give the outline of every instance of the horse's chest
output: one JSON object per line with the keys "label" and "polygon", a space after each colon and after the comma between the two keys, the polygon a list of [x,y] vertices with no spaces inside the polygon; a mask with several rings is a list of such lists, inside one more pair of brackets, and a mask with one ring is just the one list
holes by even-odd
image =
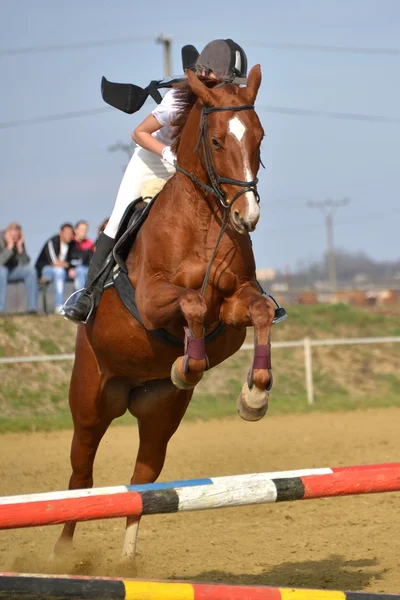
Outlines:
{"label": "horse's chest", "polygon": [[[189,259],[182,262],[173,280],[173,284],[183,287],[195,289],[201,288],[209,265],[200,260],[194,261]],[[215,260],[211,268],[208,281],[210,285],[225,295],[229,295],[233,293],[237,286],[237,275],[228,267],[219,261]]]}

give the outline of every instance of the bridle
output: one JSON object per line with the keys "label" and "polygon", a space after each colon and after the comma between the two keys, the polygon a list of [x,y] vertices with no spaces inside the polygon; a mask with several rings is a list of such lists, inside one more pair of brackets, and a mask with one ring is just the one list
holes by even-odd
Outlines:
{"label": "bridle", "polygon": [[[199,153],[200,145],[202,149],[203,158],[208,176],[211,186],[198,179],[193,173],[188,172],[177,164],[175,164],[176,170],[187,176],[194,183],[198,185],[217,198],[223,209],[223,215],[221,227],[201,288],[201,294],[204,296],[211,270],[217,251],[220,242],[229,222],[229,214],[232,207],[239,197],[249,192],[253,192],[259,204],[260,198],[257,189],[258,178],[257,177],[251,181],[244,181],[220,176],[216,171],[213,164],[212,155],[209,139],[209,131],[207,117],[210,114],[215,112],[230,111],[237,112],[247,110],[254,110],[254,105],[250,104],[246,105],[221,107],[207,107],[203,106],[201,115],[200,128],[194,152]],[[228,203],[226,200],[226,193],[221,189],[221,184],[228,184],[238,186],[244,189],[236,193],[232,200]]]}
{"label": "bridle", "polygon": [[[215,196],[219,201],[225,212],[229,211],[239,197],[249,192],[253,192],[259,203],[259,196],[257,189],[258,178],[257,177],[251,181],[244,181],[220,176],[216,171],[213,164],[211,148],[209,141],[207,116],[213,112],[232,111],[237,112],[245,110],[254,110],[254,105],[248,105],[221,107],[203,107],[200,122],[200,128],[196,145],[194,152],[198,153],[201,146],[206,169],[211,186],[198,179],[193,173],[188,172],[177,164],[175,165],[177,170],[185,175],[208,192]],[[221,184],[229,184],[244,188],[236,194],[230,202],[226,202],[226,193],[221,189]]]}

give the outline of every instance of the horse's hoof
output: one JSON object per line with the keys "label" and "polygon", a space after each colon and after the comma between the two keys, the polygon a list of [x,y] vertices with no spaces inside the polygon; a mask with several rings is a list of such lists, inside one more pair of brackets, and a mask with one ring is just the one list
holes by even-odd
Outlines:
{"label": "horse's hoof", "polygon": [[258,389],[254,384],[251,390],[249,388],[247,382],[243,385],[242,391],[239,395],[236,404],[237,410],[241,418],[247,421],[258,421],[266,414],[268,407],[269,391]]}
{"label": "horse's hoof", "polygon": [[55,561],[72,554],[73,550],[73,544],[72,540],[59,539],[56,543],[54,547],[53,551],[51,555],[51,559]]}
{"label": "horse's hoof", "polygon": [[188,375],[184,375],[180,367],[182,363],[182,358],[178,358],[173,364],[171,370],[171,379],[173,383],[178,389],[183,390],[190,390],[194,388],[201,379],[203,377],[203,373],[188,373]]}
{"label": "horse's hoof", "polygon": [[128,568],[134,567],[135,563],[136,554],[134,550],[132,553],[124,552],[121,555],[119,559],[119,564],[123,567],[130,567]]}

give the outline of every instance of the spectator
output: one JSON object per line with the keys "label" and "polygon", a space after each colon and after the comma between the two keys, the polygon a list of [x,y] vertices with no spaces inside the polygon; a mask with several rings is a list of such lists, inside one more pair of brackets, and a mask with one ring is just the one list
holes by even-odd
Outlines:
{"label": "spectator", "polygon": [[[74,269],[70,269],[69,274],[70,278],[75,280],[75,289],[81,289],[85,287],[87,274],[92,256],[94,252],[94,243],[87,237],[88,227],[87,221],[82,220],[77,222],[74,231],[74,245],[72,249],[71,260]],[[74,298],[77,299],[78,295]],[[75,270],[75,273],[71,272]]]}
{"label": "spectator", "polygon": [[52,281],[55,289],[55,312],[60,313],[64,303],[64,290],[65,282],[68,276],[72,279],[75,279],[76,272],[72,265],[71,261],[73,257],[74,243],[74,233],[73,226],[69,223],[64,223],[61,227],[59,233],[48,240],[43,247],[36,262],[36,267],[39,277]]}
{"label": "spectator", "polygon": [[0,313],[4,312],[6,307],[7,287],[8,283],[13,282],[24,281],[27,299],[28,313],[37,313],[37,298],[38,294],[37,285],[37,276],[34,267],[30,265],[30,259],[26,251],[24,241],[24,236],[20,225],[16,223],[11,223],[4,232],[0,232]]}

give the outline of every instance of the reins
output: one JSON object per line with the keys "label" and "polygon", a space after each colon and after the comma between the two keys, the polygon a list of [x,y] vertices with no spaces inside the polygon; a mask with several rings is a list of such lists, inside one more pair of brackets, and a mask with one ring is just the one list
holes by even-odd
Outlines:
{"label": "reins", "polygon": [[[194,151],[198,153],[201,146],[208,177],[211,185],[206,184],[191,173],[176,164],[176,170],[188,177],[194,183],[200,186],[207,192],[217,198],[223,209],[223,215],[221,228],[210,260],[208,265],[201,289],[201,294],[204,296],[211,270],[217,251],[219,244],[228,225],[229,212],[236,201],[244,194],[252,191],[259,203],[259,196],[257,189],[258,178],[257,177],[251,181],[244,181],[220,176],[216,171],[213,163],[211,149],[209,141],[207,116],[213,112],[231,111],[236,112],[246,110],[254,110],[254,105],[249,105],[218,107],[203,107],[201,116],[199,133]],[[226,200],[226,193],[221,189],[221,184],[227,184],[242,187],[243,189],[236,193],[232,200],[228,203]]]}

